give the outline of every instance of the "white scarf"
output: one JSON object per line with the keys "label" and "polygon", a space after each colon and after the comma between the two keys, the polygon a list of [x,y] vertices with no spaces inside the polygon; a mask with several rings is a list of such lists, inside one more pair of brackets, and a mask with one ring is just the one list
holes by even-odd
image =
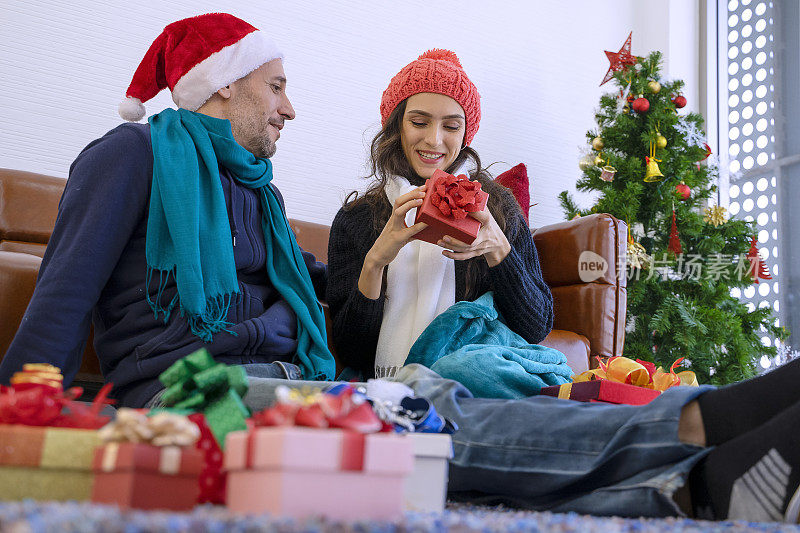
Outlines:
{"label": "white scarf", "polygon": [[[391,377],[403,366],[413,344],[433,319],[455,303],[455,261],[443,256],[441,247],[419,240],[413,240],[402,248],[394,260],[388,265],[386,296],[382,323],[377,346],[375,368],[376,377]],[[388,180],[384,191],[392,206],[398,197],[415,189],[406,178],[394,176]],[[417,212],[415,207],[409,211],[406,217],[406,225],[412,226]]]}

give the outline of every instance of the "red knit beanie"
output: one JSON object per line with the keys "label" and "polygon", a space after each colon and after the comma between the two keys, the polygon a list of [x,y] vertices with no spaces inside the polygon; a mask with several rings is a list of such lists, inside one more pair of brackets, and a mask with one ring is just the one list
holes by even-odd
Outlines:
{"label": "red knit beanie", "polygon": [[408,64],[393,78],[382,96],[380,110],[383,127],[399,103],[413,95],[426,92],[446,95],[457,101],[465,111],[466,128],[463,146],[468,146],[478,130],[481,115],[480,108],[480,96],[475,86],[468,78],[455,53],[449,50],[433,49],[421,54],[418,59]]}

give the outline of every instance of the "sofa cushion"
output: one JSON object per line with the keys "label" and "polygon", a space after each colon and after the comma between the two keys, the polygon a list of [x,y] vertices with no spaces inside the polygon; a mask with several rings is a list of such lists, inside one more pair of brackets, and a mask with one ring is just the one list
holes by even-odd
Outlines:
{"label": "sofa cushion", "polygon": [[41,259],[36,256],[24,253],[0,251],[0,318],[0,360],[2,358],[15,335],[33,292]]}

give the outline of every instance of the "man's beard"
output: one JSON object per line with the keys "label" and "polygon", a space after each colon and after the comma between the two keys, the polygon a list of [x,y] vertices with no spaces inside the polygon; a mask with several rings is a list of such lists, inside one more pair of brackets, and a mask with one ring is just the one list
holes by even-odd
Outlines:
{"label": "man's beard", "polygon": [[271,158],[276,152],[276,143],[271,140],[267,135],[265,131],[262,137],[251,139],[250,145],[253,147],[247,149],[258,158]]}
{"label": "man's beard", "polygon": [[248,114],[248,116],[236,117],[231,121],[234,138],[238,139],[241,145],[258,158],[270,158],[276,153],[276,143],[270,139],[268,130],[269,126],[268,118],[265,114],[257,117]]}
{"label": "man's beard", "polygon": [[254,114],[252,110],[257,108],[257,102],[250,92],[243,92],[234,107],[230,121],[234,138],[245,148],[259,158],[270,158],[276,153],[276,143],[269,137],[269,116],[265,113]]}

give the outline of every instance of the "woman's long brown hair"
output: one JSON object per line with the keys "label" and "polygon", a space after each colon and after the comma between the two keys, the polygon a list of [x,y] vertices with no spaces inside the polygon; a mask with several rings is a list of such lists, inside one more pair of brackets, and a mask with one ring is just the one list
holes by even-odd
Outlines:
{"label": "woman's long brown hair", "polygon": [[[372,217],[372,227],[375,238],[379,235],[391,215],[393,208],[386,197],[385,187],[391,176],[400,176],[406,178],[412,185],[421,186],[426,181],[416,173],[403,152],[401,141],[401,125],[407,100],[403,100],[388,117],[385,125],[372,141],[370,152],[371,174],[366,178],[374,181],[363,194],[353,191],[345,198],[344,209],[348,210],[364,204],[369,206]],[[446,170],[449,174],[455,172],[466,162],[471,163],[470,179],[480,181],[483,190],[489,194],[488,209],[502,230],[506,231],[506,215],[502,198],[505,188],[493,181],[492,175],[481,165],[480,157],[473,148],[465,146],[454,161]],[[467,260],[466,292],[465,297],[470,300],[476,298],[479,294],[471,294],[476,288],[481,277],[486,276],[488,267],[484,259],[480,257]]]}

